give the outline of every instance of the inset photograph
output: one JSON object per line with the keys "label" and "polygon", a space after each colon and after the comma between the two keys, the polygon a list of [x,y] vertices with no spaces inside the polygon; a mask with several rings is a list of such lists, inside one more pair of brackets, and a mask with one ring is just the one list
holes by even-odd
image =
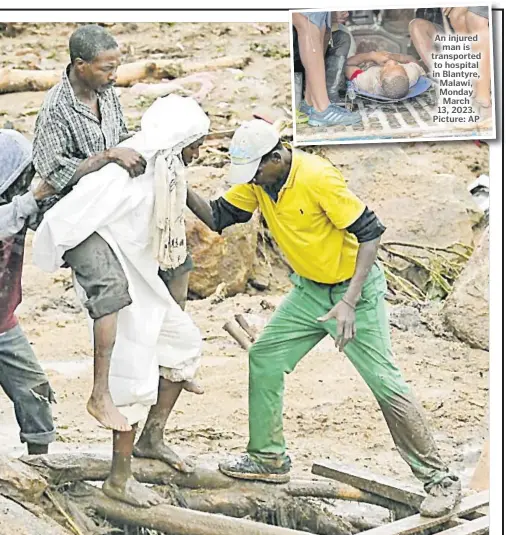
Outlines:
{"label": "inset photograph", "polygon": [[441,139],[492,139],[496,137],[493,91],[493,76],[492,29],[490,23],[491,6],[335,11],[291,11],[292,100],[294,115],[294,142],[299,145],[385,141],[407,141]]}

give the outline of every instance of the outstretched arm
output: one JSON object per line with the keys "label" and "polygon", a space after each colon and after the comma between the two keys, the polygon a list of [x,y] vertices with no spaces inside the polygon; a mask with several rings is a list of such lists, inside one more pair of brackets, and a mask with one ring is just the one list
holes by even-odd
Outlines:
{"label": "outstretched arm", "polygon": [[203,198],[188,185],[187,192],[187,206],[198,218],[212,230],[221,234],[222,230],[229,226],[238,223],[244,223],[250,220],[252,216],[252,212],[240,209],[223,197],[210,201]]}
{"label": "outstretched arm", "polygon": [[192,190],[188,184],[187,191],[187,206],[194,214],[198,218],[207,226],[213,231],[217,231],[217,230],[213,216],[213,211],[209,201],[203,198],[198,194]]}

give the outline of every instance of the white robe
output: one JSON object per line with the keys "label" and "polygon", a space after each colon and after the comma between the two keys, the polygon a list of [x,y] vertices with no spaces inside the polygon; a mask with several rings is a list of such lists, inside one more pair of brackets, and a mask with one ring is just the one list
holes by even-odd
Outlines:
{"label": "white robe", "polygon": [[[46,271],[54,271],[63,265],[63,254],[80,243],[94,232],[103,237],[115,252],[128,280],[132,304],[119,311],[116,341],[111,358],[110,387],[114,403],[133,425],[145,417],[150,406],[156,402],[159,377],[159,366],[181,371],[182,379],[191,379],[198,367],[202,342],[199,330],[186,312],[181,310],[158,275],[159,264],[153,256],[152,233],[154,198],[154,163],[157,152],[171,146],[174,125],[170,115],[163,117],[165,98],[156,101],[156,114],[145,113],[141,131],[119,145],[134,148],[146,158],[147,166],[145,174],[132,180],[126,171],[116,164],[109,164],[100,170],[82,178],[72,191],[47,212],[35,235],[33,245],[33,260],[36,265]],[[82,289],[77,286],[76,290],[83,303],[86,298]],[[154,117],[158,117],[155,123],[145,120]]]}

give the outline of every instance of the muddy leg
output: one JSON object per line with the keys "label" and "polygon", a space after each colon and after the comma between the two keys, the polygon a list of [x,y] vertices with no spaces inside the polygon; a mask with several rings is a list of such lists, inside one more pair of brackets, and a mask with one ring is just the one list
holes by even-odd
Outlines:
{"label": "muddy leg", "polygon": [[94,381],[92,393],[87,405],[88,412],[98,420],[103,425],[108,428],[118,431],[129,431],[131,428],[127,421],[114,404],[109,389],[109,374],[111,357],[115,341],[117,326],[117,312],[95,320],[93,329],[94,335]]}
{"label": "muddy leg", "polygon": [[27,449],[28,455],[34,455],[47,454],[49,450],[49,447],[46,443],[45,445],[39,444],[32,444],[28,443],[27,445]]}
{"label": "muddy leg", "polygon": [[131,429],[128,423],[115,406],[112,400],[109,388],[109,378],[110,362],[116,338],[118,311],[132,303],[128,290],[128,282],[120,263],[113,251],[104,239],[96,233],[92,233],[88,238],[72,249],[68,250],[63,257],[66,263],[72,268],[77,282],[86,295],[86,301],[83,303],[94,322],[93,328],[94,340],[94,383],[92,393],[87,405],[88,412],[93,416],[104,426],[117,431],[127,431]]}
{"label": "muddy leg", "polygon": [[124,432],[113,431],[113,456],[111,470],[110,474],[104,483],[102,488],[104,493],[111,498],[139,507],[147,507],[159,504],[163,502],[163,498],[156,493],[135,480],[131,471],[131,461],[133,446],[137,425],[134,425],[130,431]]}
{"label": "muddy leg", "polygon": [[[184,311],[187,301],[190,271],[183,273],[168,280],[166,284],[171,295],[181,308]],[[183,389],[186,391],[200,395],[204,393],[204,391],[200,384],[194,380],[189,381],[184,381],[182,385]]]}
{"label": "muddy leg", "polygon": [[182,383],[174,383],[160,376],[159,384],[158,399],[156,405],[152,406],[142,433],[134,449],[134,456],[156,459],[165,462],[177,470],[187,473],[194,471],[195,467],[190,463],[182,459],[165,443],[163,434],[167,420],[182,390]]}

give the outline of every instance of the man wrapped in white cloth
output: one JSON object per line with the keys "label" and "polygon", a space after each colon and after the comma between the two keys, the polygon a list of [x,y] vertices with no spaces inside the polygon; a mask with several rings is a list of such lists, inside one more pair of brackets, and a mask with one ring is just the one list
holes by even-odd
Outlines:
{"label": "man wrapped in white cloth", "polygon": [[[127,279],[132,303],[118,311],[116,340],[112,354],[109,381],[113,402],[132,427],[132,431],[114,431],[112,472],[102,488],[111,497],[139,506],[148,506],[159,502],[160,497],[134,480],[130,470],[131,455],[160,459],[181,471],[190,472],[194,467],[177,456],[163,440],[163,431],[169,415],[179,396],[185,381],[192,381],[199,366],[201,346],[200,332],[169,292],[166,276],[163,281],[160,273],[174,273],[187,259],[184,217],[187,188],[184,169],[198,154],[199,148],[209,130],[209,119],[194,99],[170,95],[155,102],[142,117],[141,131],[119,145],[134,149],[144,157],[147,163],[145,173],[134,179],[119,165],[112,163],[82,178],[72,191],[47,212],[35,235],[33,254],[35,264],[47,271],[54,271],[64,264],[64,254],[96,233],[107,242],[114,252]],[[134,449],[134,442],[137,424],[148,415],[147,422]],[[74,277],[77,292],[83,302],[87,298]]]}

